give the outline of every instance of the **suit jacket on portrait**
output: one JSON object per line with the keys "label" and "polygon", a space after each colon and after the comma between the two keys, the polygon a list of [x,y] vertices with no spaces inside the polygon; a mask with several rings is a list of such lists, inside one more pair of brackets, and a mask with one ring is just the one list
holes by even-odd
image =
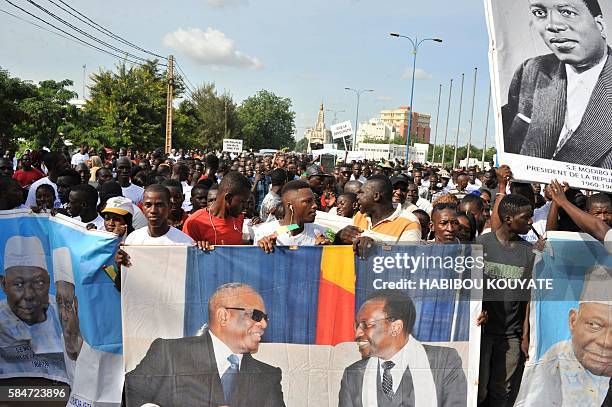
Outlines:
{"label": "suit jacket on portrait", "polygon": [[502,108],[505,152],[561,161],[584,165],[607,168],[612,168],[612,59],[608,48],[608,57],[589,101],[580,125],[561,149],[554,154],[564,123],[567,103],[567,79],[565,65],[553,53],[526,60],[516,71],[509,89],[508,103]]}
{"label": "suit jacket on portrait", "polygon": [[[209,331],[200,336],[174,339],[157,339],[153,342],[146,355],[136,368],[125,375],[125,393],[127,406],[139,406],[148,402],[156,404],[162,407],[189,406],[215,407],[225,404],[223,392],[214,354],[212,341]],[[281,369],[256,360],[248,353],[243,355],[235,387],[232,407],[271,407],[284,406],[281,382]]]}
{"label": "suit jacket on portrait", "polygon": [[[426,352],[436,389],[438,407],[465,407],[467,403],[467,382],[459,355],[455,349],[435,346],[423,345]],[[339,407],[369,407],[362,404],[362,386],[368,359],[363,359],[346,368],[342,380],[339,395]],[[401,394],[401,402],[395,405],[405,407],[416,407],[413,387],[410,370],[406,369],[393,401]]]}

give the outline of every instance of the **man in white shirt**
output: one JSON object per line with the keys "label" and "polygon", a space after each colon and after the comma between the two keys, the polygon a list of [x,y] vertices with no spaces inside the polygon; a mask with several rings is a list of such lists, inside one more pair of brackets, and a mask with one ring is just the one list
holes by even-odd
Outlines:
{"label": "man in white shirt", "polygon": [[612,124],[610,120],[612,110],[609,101],[612,96],[612,62],[606,40],[606,27],[598,0],[530,0],[531,25],[539,34],[552,53],[529,59],[518,68],[510,85],[507,105],[502,108],[505,152],[519,154],[596,167],[612,168]]}
{"label": "man in white shirt", "polygon": [[132,164],[129,158],[125,157],[120,157],[117,161],[117,166],[116,170],[117,176],[117,181],[122,188],[123,196],[131,200],[136,205],[137,205],[143,202],[143,197],[144,189],[141,187],[131,183],[131,174]]}
{"label": "man in white shirt", "polygon": [[98,194],[96,189],[92,186],[88,184],[79,184],[70,189],[67,208],[69,213],[72,217],[86,225],[91,223],[99,230],[105,231],[104,223],[104,219],[98,214],[97,210]]}
{"label": "man in white shirt", "polygon": [[87,152],[88,147],[87,144],[81,144],[79,152],[75,153],[72,157],[71,161],[71,165],[75,168],[80,164],[85,162],[86,161],[90,158]]}
{"label": "man in white shirt", "polygon": [[287,183],[281,191],[281,197],[284,210],[284,218],[280,220],[273,220],[259,225],[255,227],[254,245],[260,246],[267,254],[273,252],[275,245],[289,246],[293,245],[302,246],[311,246],[330,243],[326,229],[313,223],[316,217],[317,203],[308,183],[300,180],[294,180]]}
{"label": "man in white shirt", "polygon": [[188,236],[179,230],[168,225],[168,219],[170,208],[170,191],[164,186],[157,184],[153,184],[144,191],[143,210],[148,222],[148,226],[137,230],[128,235],[125,241],[125,245],[193,245],[194,241]]}
{"label": "man in white shirt", "polygon": [[350,178],[350,180],[356,180],[361,182],[362,184],[366,182],[368,180],[362,174],[362,165],[359,163],[354,163],[352,167],[352,174]]}

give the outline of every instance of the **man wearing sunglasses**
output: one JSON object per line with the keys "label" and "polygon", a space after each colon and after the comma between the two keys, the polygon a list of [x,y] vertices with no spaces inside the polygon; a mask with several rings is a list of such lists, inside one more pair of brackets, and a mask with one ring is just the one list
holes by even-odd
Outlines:
{"label": "man wearing sunglasses", "polygon": [[411,336],[416,318],[416,309],[410,297],[400,290],[376,290],[360,308],[355,325],[355,336],[363,359],[346,368],[343,375],[339,396],[339,407],[394,406],[465,406],[467,398],[467,383],[461,360],[456,350],[444,347],[424,345]]}
{"label": "man wearing sunglasses", "polygon": [[280,369],[254,359],[250,354],[257,351],[268,322],[263,299],[252,287],[241,283],[229,283],[221,286],[213,293],[208,302],[208,323],[200,331],[197,336],[177,339],[156,339],[148,350],[147,354],[134,370],[126,375],[125,388],[127,406],[153,403],[162,406],[192,406],[271,407],[284,406],[281,382],[282,373]]}

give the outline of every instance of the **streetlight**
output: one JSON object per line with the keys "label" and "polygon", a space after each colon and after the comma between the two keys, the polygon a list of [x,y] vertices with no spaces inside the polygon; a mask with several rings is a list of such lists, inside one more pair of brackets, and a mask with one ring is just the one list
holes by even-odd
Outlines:
{"label": "streetlight", "polygon": [[414,40],[408,36],[402,35],[398,33],[390,33],[390,36],[399,38],[399,37],[408,39],[411,43],[413,47],[412,53],[414,57],[413,59],[412,82],[411,86],[410,107],[410,112],[408,128],[406,146],[406,157],[405,162],[408,167],[409,159],[409,151],[411,134],[412,126],[412,120],[414,112],[413,105],[414,88],[415,80],[416,62],[418,49],[421,44],[426,41],[432,41],[440,43],[444,41],[439,38],[428,38],[419,40],[416,36]]}
{"label": "streetlight", "polygon": [[333,113],[334,115],[333,123],[331,124],[335,124],[337,120],[337,114],[340,113],[344,113],[345,111],[346,110],[341,110],[325,109],[325,111]]}
{"label": "streetlight", "polygon": [[368,92],[372,92],[375,90],[371,89],[365,89],[359,90],[347,87],[345,87],[345,90],[355,92],[357,96],[356,118],[356,120],[355,127],[352,144],[352,150],[355,151],[356,149],[356,141],[358,122],[359,113],[360,95],[363,93]]}

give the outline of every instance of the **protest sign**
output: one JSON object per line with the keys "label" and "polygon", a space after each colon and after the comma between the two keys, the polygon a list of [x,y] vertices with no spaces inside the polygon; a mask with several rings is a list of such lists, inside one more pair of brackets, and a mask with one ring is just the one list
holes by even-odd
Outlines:
{"label": "protest sign", "polygon": [[81,223],[61,215],[34,214],[29,210],[0,211],[0,266],[3,289],[0,294],[0,379],[20,377],[40,377],[67,383],[72,387],[68,405],[120,405],[123,381],[121,375],[122,350],[120,296],[113,283],[102,268],[111,265],[118,239],[113,234],[97,231],[87,231]]}
{"label": "protest sign", "polygon": [[[485,4],[490,40],[490,64],[496,122],[496,140],[500,164],[509,164],[515,178],[521,180],[548,183],[553,179],[568,182],[573,187],[612,192],[612,106],[610,102],[612,85],[612,60],[603,27],[612,23],[612,5],[608,2],[570,0],[566,5],[572,9],[565,14],[550,6],[533,1],[486,0]],[[548,26],[551,14],[564,29],[556,31]],[[576,37],[569,38],[562,33],[570,28]],[[583,83],[586,77],[592,78]]]}
{"label": "protest sign", "polygon": [[353,137],[353,132],[352,125],[350,121],[343,121],[345,122],[338,123],[331,125],[332,138],[335,140],[347,137]]}
{"label": "protest sign", "polygon": [[223,139],[223,151],[233,153],[241,153],[243,150],[243,140],[237,139]]}
{"label": "protest sign", "polygon": [[[355,328],[355,321],[376,325],[384,323],[361,314],[369,309],[362,306],[371,294],[399,295],[413,305],[401,317],[384,320],[400,335],[410,333],[405,358],[412,379],[406,379],[406,400],[421,406],[440,405],[475,406],[479,358],[480,328],[473,323],[480,311],[480,301],[473,301],[469,292],[459,288],[436,288],[434,284],[465,279],[483,272],[473,266],[467,267],[463,259],[473,256],[483,258],[480,246],[470,248],[459,245],[375,247],[367,260],[357,260],[350,246],[305,247],[277,247],[272,256],[255,247],[221,246],[206,252],[190,247],[125,247],[132,264],[122,275],[122,298],[126,383],[125,393],[128,405],[139,405],[149,402],[161,405],[223,405],[230,396],[235,406],[258,405],[262,396],[273,405],[304,406],[348,406],[347,398],[361,398],[364,405],[372,405],[372,397],[376,398],[375,382],[377,368],[371,369],[369,365],[377,360],[375,345],[362,338],[357,344],[355,335],[363,335],[362,328]],[[232,363],[219,356],[224,345],[242,356],[236,390],[226,396],[225,368],[231,369]],[[461,259],[450,263],[424,263],[429,258]],[[406,260],[423,258],[422,264]]]}
{"label": "protest sign", "polygon": [[537,278],[554,280],[554,290],[534,292],[530,309],[530,357],[526,364],[518,397],[515,406],[561,405],[566,406],[601,406],[607,394],[612,373],[611,362],[612,346],[609,339],[610,325],[612,321],[612,258],[601,243],[584,234],[564,232],[548,232],[548,247],[539,258],[535,268]]}

